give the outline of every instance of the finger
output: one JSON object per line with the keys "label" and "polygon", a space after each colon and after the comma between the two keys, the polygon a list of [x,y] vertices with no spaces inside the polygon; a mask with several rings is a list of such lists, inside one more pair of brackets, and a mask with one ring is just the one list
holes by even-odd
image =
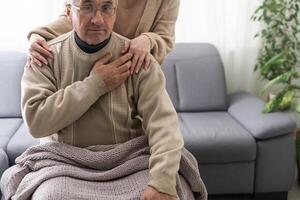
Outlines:
{"label": "finger", "polygon": [[112,56],[110,52],[107,53],[95,63],[98,65],[102,65],[106,64],[111,60]]}
{"label": "finger", "polygon": [[25,66],[26,67],[30,67],[31,63],[31,61],[30,56],[27,56],[27,60]]}
{"label": "finger", "polygon": [[52,53],[52,51],[49,46],[47,42],[45,40],[41,40],[40,43],[42,46],[44,48],[48,51]]}
{"label": "finger", "polygon": [[150,68],[151,60],[150,56],[148,56],[150,55],[146,56],[145,61],[144,69],[149,69]]}
{"label": "finger", "polygon": [[125,41],[125,43],[124,47],[122,51],[122,53],[124,53],[128,52],[130,45],[130,41]]}
{"label": "finger", "polygon": [[33,57],[31,57],[32,62],[31,66],[32,64],[36,64],[41,67],[42,65],[42,63],[37,59]]}
{"label": "finger", "polygon": [[117,69],[117,71],[119,74],[129,71],[131,65],[131,61],[128,61],[128,62],[124,64]]}
{"label": "finger", "polygon": [[120,73],[119,79],[121,83],[125,81],[130,75],[130,73],[131,72],[127,71],[125,72],[121,74]]}
{"label": "finger", "polygon": [[50,58],[53,58],[52,52],[51,52],[47,49],[43,47],[45,46],[41,46],[43,45],[39,43],[36,43],[32,44],[32,50],[39,52],[39,53],[44,55]]}
{"label": "finger", "polygon": [[150,63],[148,69],[154,65],[154,61],[151,59],[150,58]]}
{"label": "finger", "polygon": [[136,73],[138,73],[139,72],[141,68],[143,63],[144,63],[145,57],[146,54],[142,54],[144,55],[140,56],[136,66]]}
{"label": "finger", "polygon": [[31,69],[32,65],[34,65],[33,59],[30,57],[30,67]]}
{"label": "finger", "polygon": [[39,53],[35,51],[30,50],[30,53],[31,57],[32,57],[39,61],[40,62],[41,62],[47,65],[48,63],[48,61]]}
{"label": "finger", "polygon": [[112,62],[112,66],[113,65],[117,67],[122,65],[128,61],[132,58],[132,54],[131,53],[127,53],[124,55]]}
{"label": "finger", "polygon": [[136,70],[136,66],[138,61],[139,56],[135,54],[132,60],[131,69],[131,74],[134,74],[132,73]]}

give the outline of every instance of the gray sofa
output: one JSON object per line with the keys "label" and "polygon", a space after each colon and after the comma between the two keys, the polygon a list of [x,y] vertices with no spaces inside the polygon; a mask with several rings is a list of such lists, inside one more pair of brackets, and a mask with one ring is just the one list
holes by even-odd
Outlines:
{"label": "gray sofa", "polygon": [[[239,92],[228,95],[226,89],[223,64],[216,48],[209,44],[198,44],[177,44],[175,49],[167,58],[163,64],[163,69],[167,79],[166,86],[173,103],[177,111],[180,124],[186,147],[194,154],[198,161],[201,175],[210,194],[209,199],[241,199],[282,200],[287,199],[287,192],[291,187],[294,179],[295,165],[295,147],[291,132],[296,128],[296,123],[285,113],[262,114],[263,101],[247,92]],[[0,173],[14,163],[15,158],[23,152],[28,147],[38,143],[37,139],[32,138],[27,132],[21,117],[20,106],[20,81],[27,55],[20,53],[0,52],[0,91],[2,95],[0,99]]]}

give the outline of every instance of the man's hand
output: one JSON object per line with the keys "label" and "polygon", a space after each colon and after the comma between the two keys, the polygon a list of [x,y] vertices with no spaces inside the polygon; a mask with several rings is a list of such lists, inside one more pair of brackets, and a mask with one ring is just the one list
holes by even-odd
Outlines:
{"label": "man's hand", "polygon": [[110,62],[110,61],[112,57],[110,53],[107,53],[105,56],[100,59],[95,63],[93,68],[92,71],[96,73],[101,77],[105,84],[108,91],[110,91],[124,83],[130,74],[129,68],[130,70],[132,54],[128,53],[119,58],[112,62]]}
{"label": "man's hand", "polygon": [[30,38],[30,43],[29,54],[26,66],[30,66],[34,63],[35,63],[41,67],[43,62],[46,66],[48,63],[46,58],[53,58],[53,54],[46,41],[44,38],[36,34],[32,34]]}
{"label": "man's hand", "polygon": [[147,187],[144,191],[141,197],[141,200],[175,200],[178,199],[174,197],[163,193],[158,192],[157,190],[150,186],[147,186]]}
{"label": "man's hand", "polygon": [[123,53],[129,52],[129,53],[133,54],[132,63],[130,69],[132,75],[134,72],[138,73],[142,65],[144,64],[144,68],[147,69],[151,66],[151,55],[150,57],[151,44],[150,40],[147,36],[143,35],[138,36],[138,37],[126,42],[124,48],[122,52]]}

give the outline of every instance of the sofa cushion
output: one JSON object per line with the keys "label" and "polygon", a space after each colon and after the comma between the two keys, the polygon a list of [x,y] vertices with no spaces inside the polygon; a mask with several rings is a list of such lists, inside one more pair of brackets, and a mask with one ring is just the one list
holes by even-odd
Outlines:
{"label": "sofa cushion", "polygon": [[23,71],[27,57],[25,53],[21,53],[11,52],[12,53],[4,52],[0,52],[0,91],[4,98],[0,98],[0,117],[21,117],[20,102],[21,92],[21,88],[20,84]]}
{"label": "sofa cushion", "polygon": [[227,110],[228,105],[227,104],[226,85],[223,65],[217,50],[214,46],[207,44],[177,44],[173,52],[168,55],[162,66],[162,68],[166,77],[166,87],[172,101],[177,111],[183,112],[194,111],[222,111]]}
{"label": "sofa cushion", "polygon": [[178,87],[176,75],[175,70],[175,61],[166,59],[163,64],[162,67],[164,74],[166,78],[166,88],[172,102],[176,110],[179,111],[180,109],[178,108],[180,108],[178,104]]}
{"label": "sofa cushion", "polygon": [[217,57],[213,59],[209,57],[194,60],[184,61],[180,61],[176,63],[176,72],[178,87],[178,99],[180,111],[218,111],[227,110],[227,103],[224,72],[222,66],[221,60]]}
{"label": "sofa cushion", "polygon": [[192,152],[200,164],[213,163],[245,162],[247,162],[255,160],[256,150],[256,142],[250,133],[242,127],[226,112],[205,112],[201,113],[179,113],[179,122],[184,139],[186,148]]}
{"label": "sofa cushion", "polygon": [[11,137],[13,136],[20,126],[22,122],[22,119],[20,118],[0,118],[0,148],[3,148],[1,149],[6,150],[6,147]]}
{"label": "sofa cushion", "polygon": [[16,132],[14,136],[12,137],[7,146],[7,154],[9,158],[10,165],[15,164],[15,159],[20,155],[29,147],[39,143],[39,139],[33,138],[28,132],[24,123],[22,123],[22,124]]}

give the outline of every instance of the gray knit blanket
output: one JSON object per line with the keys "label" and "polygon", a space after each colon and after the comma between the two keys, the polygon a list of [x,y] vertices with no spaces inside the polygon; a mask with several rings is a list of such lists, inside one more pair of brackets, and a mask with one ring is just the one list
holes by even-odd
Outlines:
{"label": "gray knit blanket", "polygon": [[[4,172],[1,181],[2,200],[6,200],[15,199],[19,200],[36,199],[40,200],[45,199],[83,199],[116,200],[139,200],[149,180],[149,173],[148,164],[150,153],[147,139],[144,135],[124,143],[116,145],[98,145],[85,148],[80,148],[57,142],[51,142],[34,146],[28,149],[20,156],[16,160],[16,164]],[[197,162],[193,155],[183,148],[179,172],[177,176],[177,187],[178,199],[183,200],[191,200],[196,199],[203,200],[207,200],[207,191],[200,177]]]}

